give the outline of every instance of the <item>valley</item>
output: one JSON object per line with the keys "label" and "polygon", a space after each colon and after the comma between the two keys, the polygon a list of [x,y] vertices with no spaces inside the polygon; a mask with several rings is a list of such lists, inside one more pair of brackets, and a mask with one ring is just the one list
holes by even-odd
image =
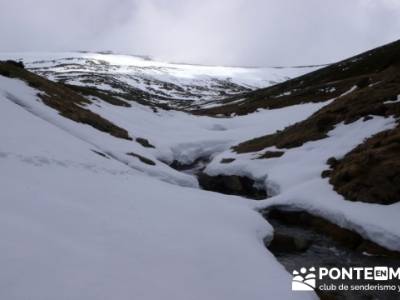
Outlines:
{"label": "valley", "polygon": [[[351,299],[352,295],[307,293],[291,294],[291,270],[312,263],[337,263],[345,258],[348,264],[395,263],[400,255],[399,198],[399,181],[400,45],[398,41],[329,66],[294,68],[237,68],[188,65],[156,62],[147,58],[97,53],[21,54],[2,54],[0,58],[0,121],[1,127],[0,168],[2,199],[0,232],[6,239],[0,258],[0,263],[14,272],[2,276],[5,281],[12,283],[23,274],[21,288],[7,286],[6,291],[14,299],[34,295],[39,287],[45,287],[45,299],[72,299],[78,295],[95,300],[99,294],[106,299],[159,299],[166,295],[179,299],[261,299],[267,294],[273,299]],[[71,288],[67,294],[59,295],[58,290],[66,281]],[[341,244],[337,236],[355,242]],[[271,214],[275,210],[287,212]]]}

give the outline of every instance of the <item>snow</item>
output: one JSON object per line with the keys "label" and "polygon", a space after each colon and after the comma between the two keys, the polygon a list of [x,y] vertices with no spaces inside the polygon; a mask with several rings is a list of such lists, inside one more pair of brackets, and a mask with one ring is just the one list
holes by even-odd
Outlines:
{"label": "snow", "polygon": [[[86,125],[61,117],[58,112],[43,104],[38,96],[38,91],[21,81],[0,76],[0,178],[0,266],[0,295],[1,299],[185,299],[315,299],[314,293],[292,293],[290,275],[264,246],[263,238],[272,239],[273,229],[255,210],[277,206],[287,209],[305,210],[358,233],[367,238],[390,249],[400,250],[399,204],[381,205],[347,201],[335,192],[327,179],[321,178],[321,172],[327,169],[326,160],[331,157],[341,158],[368,137],[395,126],[394,118],[375,117],[366,121],[359,120],[351,124],[337,124],[326,139],[310,142],[294,149],[278,149],[285,152],[282,157],[258,160],[253,159],[266,151],[276,151],[275,146],[253,154],[236,154],[229,149],[238,143],[275,132],[305,119],[334,100],[317,103],[300,104],[272,110],[262,109],[246,116],[218,117],[194,116],[183,112],[159,110],[155,113],[151,108],[135,103],[130,107],[115,106],[97,99],[85,107],[127,130],[133,141],[119,139]],[[146,90],[149,86],[129,76],[133,74],[182,85],[198,83],[202,86],[210,84],[210,78],[224,78],[254,87],[288,74],[286,69],[260,69],[195,66],[157,62],[138,57],[87,53],[25,54],[2,54],[0,58],[23,58],[30,68],[49,68],[56,75],[87,69],[86,62],[91,61],[96,67],[93,72],[130,75],[123,79]],[[191,174],[179,172],[167,166],[175,160],[188,165],[201,157],[213,159],[205,171],[211,175],[223,174],[248,176],[263,184],[273,196],[267,200],[257,202],[198,189],[197,179]],[[154,161],[156,165],[150,166],[126,154],[132,152]],[[146,138],[156,148],[144,148],[134,140],[139,137]],[[58,66],[61,62],[76,63],[79,67],[70,71]],[[229,157],[237,159],[230,164],[220,164],[221,159]],[[355,91],[354,86],[341,97]],[[94,151],[106,154],[108,158],[98,155]],[[154,82],[149,87],[157,89]],[[102,88],[111,89],[106,83]]]}
{"label": "snow", "polygon": [[[45,76],[52,80],[57,80],[68,74],[68,83],[76,85],[90,85],[107,91],[122,92],[124,91],[106,84],[97,83],[89,84],[83,75],[97,75],[102,76],[107,75],[120,82],[158,96],[167,96],[182,100],[198,101],[202,100],[207,101],[219,99],[224,96],[219,93],[228,91],[228,94],[236,94],[244,89],[252,89],[266,87],[306,73],[317,69],[319,67],[286,67],[282,68],[274,67],[257,68],[209,66],[182,64],[155,61],[136,56],[126,55],[91,53],[68,52],[64,53],[31,53],[0,53],[0,60],[12,59],[21,60],[33,71]],[[233,83],[240,86],[242,90],[236,91],[228,86]],[[166,89],[163,84],[175,85]]]}
{"label": "snow", "polygon": [[343,97],[347,95],[348,95],[356,90],[357,90],[358,87],[356,86],[351,87],[348,91],[347,91],[340,95],[339,97]]}
{"label": "snow", "polygon": [[[239,142],[268,133],[272,133],[294,123],[305,119],[330,102],[302,104],[274,110],[262,110],[254,114],[232,118],[217,118],[194,116],[181,112],[160,110],[155,114],[150,108],[134,103],[129,108],[116,106],[103,102],[96,102],[85,107],[98,114],[117,125],[127,130],[132,138],[142,137],[147,139],[157,148],[153,149],[144,148],[138,143],[116,138],[98,131],[87,125],[79,124],[59,116],[56,111],[44,105],[39,101],[31,101],[36,98],[37,91],[18,80],[3,78],[0,82],[0,90],[6,90],[8,95],[14,95],[12,99],[36,115],[79,138],[91,144],[101,151],[137,170],[171,183],[191,187],[198,187],[197,179],[192,176],[178,172],[156,159],[158,159],[167,163],[177,160],[185,164],[190,163],[200,157],[210,156],[228,149]],[[125,155],[131,152],[144,156],[156,162],[157,166],[150,166],[142,163],[136,158]]]}
{"label": "snow", "polygon": [[[157,147],[152,151],[157,158],[169,162],[176,160],[186,164],[190,163],[200,157],[209,156],[228,149],[232,146],[256,136],[260,136],[280,130],[285,127],[305,119],[321,108],[330,103],[330,101],[297,105],[284,108],[271,110],[260,110],[255,113],[243,116],[236,116],[232,118],[214,118],[202,116],[195,116],[176,111],[160,111],[156,114],[148,108],[135,104],[128,108],[118,107],[102,102],[90,106],[91,110],[127,130],[133,135],[141,136],[150,140]],[[159,133],[162,127],[162,134]]]}
{"label": "snow", "polygon": [[278,98],[286,96],[290,96],[292,93],[292,91],[287,91],[278,95],[274,96],[274,98]]}
{"label": "snow", "polygon": [[232,78],[234,82],[242,83],[249,86],[258,87],[263,87],[266,82],[285,80],[288,76],[295,77],[316,69],[318,67],[306,67],[302,68],[296,67],[289,67],[283,68],[273,67],[255,68],[215,66],[194,65],[163,62],[145,59],[137,56],[127,55],[87,53],[66,52],[68,53],[1,53],[0,59],[9,59],[11,58],[21,60],[36,67],[51,67],[60,63],[66,60],[70,63],[81,63],[81,58],[99,62],[105,62],[112,65],[123,67],[120,72],[126,72],[129,67],[141,68],[147,70],[151,73],[180,78],[187,78],[189,79],[201,77],[215,77],[223,79],[228,78]]}
{"label": "snow", "polygon": [[87,142],[100,151],[109,155],[130,167],[169,182],[183,186],[196,187],[198,186],[196,179],[192,177],[174,170],[159,161],[156,168],[142,163],[137,158],[126,155],[132,152],[153,159],[153,156],[148,157],[150,153],[145,152],[139,144],[129,141],[115,138],[107,134],[98,131],[87,125],[79,124],[64,118],[61,118],[56,111],[42,104],[36,95],[38,92],[21,81],[5,78],[0,81],[0,93],[3,89],[5,98],[15,103],[24,107],[32,113],[66,131],[78,138]]}
{"label": "snow", "polygon": [[[173,299],[266,299],[315,299],[314,293],[293,294],[290,290],[291,277],[265,248],[261,239],[272,234],[272,227],[243,199],[165,183],[113,158],[107,159],[95,154],[90,150],[103,151],[107,142],[123,147],[117,139],[95,131],[90,127],[64,119],[38,101],[34,90],[19,81],[0,77],[0,125],[3,129],[0,134],[0,189],[1,193],[0,230],[2,241],[0,248],[0,294],[2,299]],[[100,148],[94,142],[101,136],[103,143]]]}
{"label": "snow", "polygon": [[400,95],[398,95],[396,100],[388,101],[386,101],[382,104],[393,104],[400,103]]}
{"label": "snow", "polygon": [[[400,204],[382,205],[348,201],[334,191],[328,180],[321,177],[321,172],[329,168],[326,162],[331,156],[339,159],[363,142],[367,138],[382,131],[394,128],[396,123],[394,118],[375,117],[368,121],[359,120],[349,125],[340,124],[330,132],[328,138],[312,142],[307,142],[301,147],[290,149],[278,149],[285,154],[279,158],[261,159],[252,159],[267,151],[276,151],[275,147],[267,148],[259,153],[238,155],[229,151],[219,154],[208,166],[205,171],[210,175],[224,174],[231,175],[243,175],[251,177],[259,181],[263,181],[266,188],[273,196],[264,201],[257,202],[254,208],[261,209],[277,206],[289,209],[304,210],[327,219],[340,226],[356,231],[364,237],[390,249],[400,250],[400,229],[398,225],[398,217],[400,210]],[[237,159],[229,164],[219,164],[222,157],[232,157]]]}

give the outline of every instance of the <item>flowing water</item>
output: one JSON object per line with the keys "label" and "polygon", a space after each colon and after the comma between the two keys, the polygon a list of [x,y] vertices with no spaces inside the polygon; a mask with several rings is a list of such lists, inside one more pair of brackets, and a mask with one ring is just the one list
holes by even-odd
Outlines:
{"label": "flowing water", "polygon": [[[284,236],[296,239],[302,247],[296,249],[296,247],[277,247],[280,249],[269,249],[283,266],[291,273],[304,267],[308,268],[313,267],[336,267],[340,268],[344,267],[391,266],[396,268],[400,266],[400,262],[398,258],[375,256],[353,250],[340,244],[328,236],[318,232],[308,227],[302,226],[298,224],[288,224],[277,218],[271,217],[266,211],[262,214],[268,222],[272,225],[276,236]],[[355,292],[337,291],[317,291],[318,296],[322,299],[367,300],[377,299],[381,300],[392,300],[400,299],[400,293],[396,292],[392,293],[379,291],[359,291]],[[209,158],[202,158],[195,161],[193,164],[185,166],[175,166],[175,168],[183,172],[199,177],[202,172],[210,160]]]}

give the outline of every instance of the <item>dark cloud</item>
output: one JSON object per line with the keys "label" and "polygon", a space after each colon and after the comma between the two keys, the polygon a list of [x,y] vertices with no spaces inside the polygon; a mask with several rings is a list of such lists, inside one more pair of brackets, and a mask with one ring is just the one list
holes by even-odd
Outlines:
{"label": "dark cloud", "polygon": [[337,0],[333,1],[309,0],[151,0],[71,0],[67,1],[45,0],[2,0],[0,15],[0,51],[14,51],[107,50],[129,53],[147,54],[167,60],[214,64],[247,65],[283,65],[321,63],[335,61],[390,41],[400,38],[400,2],[396,0]]}

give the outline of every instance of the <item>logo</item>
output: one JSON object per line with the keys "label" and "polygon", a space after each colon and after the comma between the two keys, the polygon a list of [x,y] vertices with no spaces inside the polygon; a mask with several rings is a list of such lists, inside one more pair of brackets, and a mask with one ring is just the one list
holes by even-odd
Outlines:
{"label": "logo", "polygon": [[298,270],[293,270],[292,287],[292,291],[313,291],[315,290],[333,292],[331,291],[345,291],[357,293],[359,291],[376,291],[400,293],[400,267],[374,266],[362,267],[357,266],[353,267],[312,267],[308,268],[304,267]]}
{"label": "logo", "polygon": [[389,278],[389,271],[388,267],[375,267],[374,270],[374,280],[379,281],[387,281]]}
{"label": "logo", "polygon": [[317,270],[313,267],[312,267],[308,269],[304,267],[300,269],[300,272],[295,270],[293,271],[292,288],[293,291],[313,291],[316,287],[316,276],[315,271]]}

